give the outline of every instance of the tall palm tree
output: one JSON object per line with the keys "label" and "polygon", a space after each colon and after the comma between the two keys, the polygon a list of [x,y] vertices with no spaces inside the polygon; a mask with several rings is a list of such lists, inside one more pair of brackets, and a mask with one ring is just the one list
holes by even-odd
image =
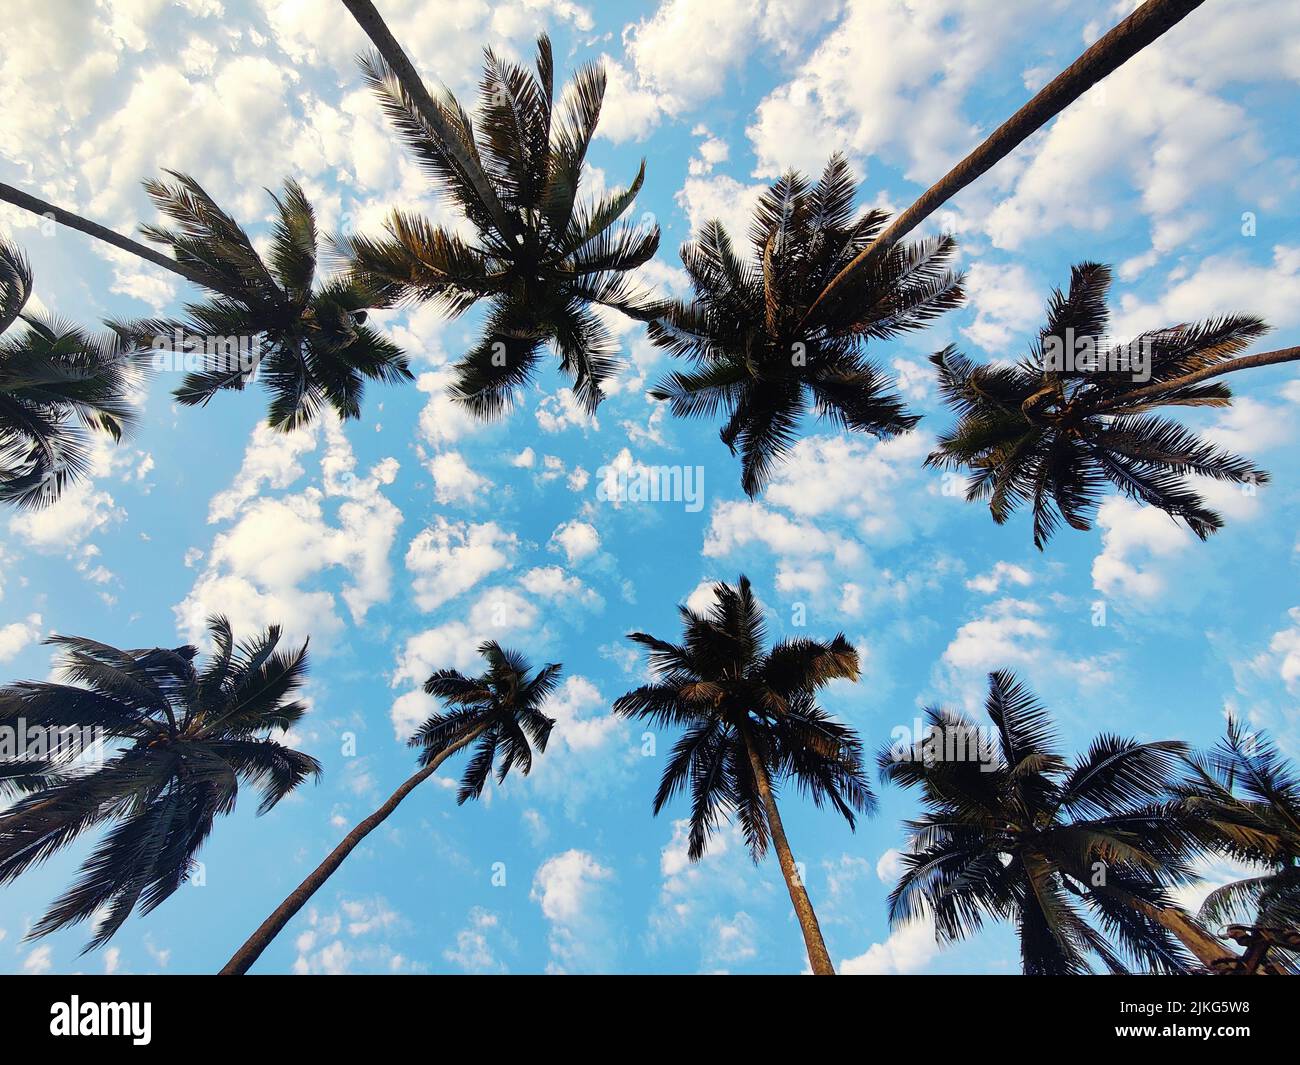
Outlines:
{"label": "tall palm tree", "polygon": [[902,875],[889,900],[890,920],[899,925],[926,915],[934,920],[937,940],[946,943],[967,939],[989,919],[1017,925],[1025,974],[1074,974],[1091,972],[1094,955],[1112,973],[1126,972],[1132,963],[1161,972],[1184,972],[1193,967],[1189,953],[1207,967],[1231,952],[1173,903],[1168,889],[1193,878],[1189,860],[1198,850],[1194,831],[1165,798],[1187,749],[1180,741],[1141,742],[1103,733],[1071,764],[1062,756],[1046,710],[1010,672],[991,673],[986,708],[992,723],[991,735],[960,713],[938,708],[927,709],[928,735],[882,751],[877,759],[883,779],[920,791],[925,813],[907,823],[912,835]]}
{"label": "tall palm tree", "polygon": [[425,683],[425,691],[443,700],[450,709],[431,715],[415,733],[409,744],[420,749],[420,769],[405,781],[379,808],[356,825],[307,878],[268,917],[222,968],[220,975],[244,975],[270,943],[365,838],[386,819],[415,787],[434,774],[444,761],[462,749],[477,744],[463,773],[457,797],[458,805],[480,796],[495,765],[498,785],[516,765],[526,777],[532,766],[532,748],[544,752],[554,721],[542,712],[543,703],[559,681],[561,664],[548,664],[533,672],[525,657],[490,640],[477,648],[488,665],[484,673],[471,678],[451,669],[439,670]]}
{"label": "tall palm tree", "polygon": [[[299,722],[307,707],[289,698],[303,682],[307,667],[307,648],[279,651],[280,629],[274,625],[253,639],[236,644],[228,621],[212,616],[207,625],[215,651],[200,671],[196,646],[125,651],[81,637],[55,637],[49,640],[67,651],[62,667],[68,683],[18,682],[0,690],[0,722],[9,727],[94,737],[94,742],[61,743],[56,759],[45,754],[47,780],[0,814],[0,885],[102,825],[111,826],[83,865],[80,878],[54,902],[28,935],[37,938],[101,914],[86,951],[106,944],[138,904],[144,914],[150,912],[186,882],[217,816],[233,811],[240,783],[257,787],[263,797],[258,811],[263,814],[321,768],[315,759],[271,737]],[[103,744],[103,757],[81,758]]]}
{"label": "tall palm tree", "polygon": [[[933,356],[943,397],[959,416],[957,426],[939,438],[939,448],[927,458],[927,466],[971,470],[966,499],[987,499],[994,522],[1002,525],[1022,503],[1032,508],[1034,544],[1042,549],[1062,520],[1075,529],[1088,530],[1107,483],[1131,497],[1181,519],[1203,540],[1224,524],[1187,483],[1191,474],[1237,483],[1265,483],[1269,475],[1245,460],[1202,440],[1186,428],[1149,412],[1161,406],[1227,406],[1233,393],[1222,382],[1187,381],[1190,374],[1243,361],[1230,358],[1268,330],[1263,321],[1252,316],[1234,315],[1145,333],[1129,344],[1113,347],[1105,340],[1109,317],[1105,300],[1112,277],[1108,267],[1086,262],[1073,267],[1068,296],[1055,289],[1048,308],[1047,323],[1027,355],[1014,365],[978,366],[951,346]],[[1073,342],[1092,360],[1081,367],[1061,359]],[[1149,359],[1150,385],[1137,385],[1133,371]]]}
{"label": "tall palm tree", "polygon": [[847,286],[852,298],[808,315],[807,311],[836,272],[875,237],[888,218],[876,208],[854,217],[854,179],[844,158],[833,154],[815,186],[796,172],[786,174],[763,193],[750,226],[751,256],[737,254],[725,229],[716,219],[703,227],[698,238],[684,245],[680,256],[694,287],[692,300],[670,302],[649,326],[651,341],[693,364],[692,370],[672,372],[650,394],[670,403],[673,415],[711,417],[722,411],[729,417],[720,438],[742,460],[741,485],[751,497],[762,491],[777,463],[793,444],[801,417],[809,410],[848,429],[888,437],[912,428],[917,421],[866,355],[869,340],[885,340],[921,326],[962,301],[961,278],[947,269],[956,243],[948,236],[895,247],[876,270],[856,273]]}
{"label": "tall palm tree", "polygon": [[176,183],[145,182],[146,192],[178,227],[141,226],[146,238],[171,249],[174,258],[201,275],[215,296],[205,302],[186,305],[187,320],[148,319],[120,325],[140,344],[166,343],[173,337],[241,339],[256,349],[254,358],[228,359],[229,350],[206,353],[203,370],[189,373],[174,394],[181,405],[205,405],[221,390],[242,390],[255,375],[270,391],[269,424],[286,432],[305,424],[328,406],[342,419],[359,418],[366,379],[392,383],[414,379],[402,350],[364,323],[377,299],[354,282],[334,279],[317,285],[318,236],[313,209],[297,181],[286,181],[283,196],[272,196],[278,217],[271,231],[268,260],[264,262],[247,234],[191,176],[169,171]]}
{"label": "tall palm tree", "polygon": [[[631,186],[591,201],[578,201],[586,153],[598,123],[606,82],[602,67],[582,66],[559,100],[555,100],[553,55],[547,36],[537,42],[536,74],[486,51],[476,129],[470,116],[446,88],[430,97],[391,36],[377,38],[382,54],[363,59],[363,70],[393,124],[418,161],[450,197],[476,233],[470,241],[417,215],[394,210],[387,221],[385,238],[352,237],[342,242],[357,281],[392,301],[435,301],[450,314],[459,315],[482,299],[489,303],[484,338],[457,363],[451,393],[477,415],[490,417],[512,406],[517,388],[532,379],[548,343],[559,353],[561,370],[572,377],[575,396],[592,412],[603,398],[602,384],[618,369],[617,344],[594,310],[604,306],[644,320],[656,307],[627,274],[653,257],[659,243],[658,225],[617,223],[632,205],[644,179],[644,160]],[[406,77],[395,71],[393,61],[405,62]]]}
{"label": "tall palm tree", "polygon": [[[55,501],[66,486],[86,475],[89,458],[89,431],[104,431],[117,441],[133,418],[126,398],[130,361],[119,337],[101,338],[92,336],[70,324],[24,311],[32,291],[32,274],[26,258],[17,246],[0,240],[0,378],[0,500],[22,507],[39,507]],[[21,320],[22,332],[12,328]]]}
{"label": "tall palm tree", "polygon": [[1077,60],[1048,84],[896,218],[888,228],[844,266],[819,296],[810,311],[819,311],[824,303],[851,299],[852,290],[846,286],[856,273],[870,271],[892,247],[937,209],[999,162],[1088,90],[1165,33],[1202,4],[1205,0],[1148,0],[1091,45]]}
{"label": "tall palm tree", "polygon": [[814,975],[832,975],[834,970],[812,906],[794,858],[777,805],[778,785],[787,780],[810,795],[817,807],[827,801],[854,827],[856,813],[870,813],[875,803],[862,767],[860,741],[852,729],[835,721],[817,704],[816,693],[832,680],[858,678],[858,655],[842,634],[825,643],[803,638],[781,641],[765,651],[766,627],[748,580],[742,575],[736,588],[723,583],[714,585],[715,603],[704,614],[679,606],[684,628],[682,644],[672,644],[640,632],[628,637],[646,648],[654,682],[623,695],[612,706],[617,714],[686,730],[671,752],[652,806],[657,815],[676,793],[689,788],[692,803],[687,853],[693,862],[702,858],[721,817],[735,813],[757,864],[772,841],[799,922]]}
{"label": "tall palm tree", "polygon": [[171,250],[171,257],[68,211],[6,185],[0,185],[0,198],[35,214],[48,217],[170,271],[213,293],[206,302],[186,305],[188,320],[142,320],[109,324],[133,345],[146,348],[175,343],[176,337],[199,345],[192,355],[202,369],[187,374],[175,396],[184,405],[205,405],[219,390],[241,390],[258,375],[270,392],[269,424],[287,431],[306,423],[328,404],[343,419],[358,417],[365,379],[392,382],[413,380],[402,351],[364,323],[378,299],[353,282],[335,279],[316,285],[318,241],[314,213],[299,184],[287,180],[282,197],[272,196],[278,216],[271,234],[269,263],[263,261],[247,234],[192,177],[167,170],[176,184],[145,181],[146,192],[179,227],[141,226],[145,237]]}
{"label": "tall palm tree", "polygon": [[[1173,789],[1205,841],[1214,850],[1258,868],[1258,874],[1216,888],[1206,899],[1199,914],[1201,921],[1214,928],[1237,919],[1261,932],[1300,932],[1300,779],[1267,735],[1248,733],[1233,719],[1221,744],[1207,753],[1190,757],[1188,778]],[[1271,949],[1274,958],[1293,971],[1300,967],[1300,953],[1275,945]]]}

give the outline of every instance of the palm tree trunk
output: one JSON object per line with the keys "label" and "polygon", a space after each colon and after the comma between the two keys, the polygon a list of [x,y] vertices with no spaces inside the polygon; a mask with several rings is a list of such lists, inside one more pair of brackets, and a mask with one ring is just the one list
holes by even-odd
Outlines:
{"label": "palm tree trunk", "polygon": [[1227,959],[1238,960],[1239,956],[1232,949],[1206,930],[1179,907],[1155,905],[1135,896],[1129,896],[1130,904],[1149,918],[1157,922],[1179,940],[1187,950],[1212,972],[1217,970],[1219,963]]}
{"label": "palm tree trunk", "polygon": [[814,975],[836,975],[809,897],[799,875],[770,784],[766,769],[760,758],[747,728],[741,728],[755,781],[765,808],[768,823],[779,862],[804,938],[809,959]]}
{"label": "palm tree trunk", "polygon": [[420,115],[446,151],[450,154],[465,177],[474,187],[484,206],[493,217],[503,234],[511,235],[515,228],[500,203],[480,164],[452,127],[442,109],[434,102],[417,71],[373,4],[368,0],[341,0],[380,54],[414,104]]}
{"label": "palm tree trunk", "polygon": [[1244,369],[1285,363],[1300,360],[1300,346],[1243,356],[1218,363],[1170,380],[1148,384],[1099,405],[1096,409],[1102,411],[1120,406],[1128,406],[1134,401],[1151,396],[1156,397],[1171,390],[1189,386],[1222,375]]}
{"label": "palm tree trunk", "polygon": [[[156,265],[202,287],[221,291],[213,281],[200,272],[184,265],[158,251],[96,223],[6,184],[0,183],[0,199],[42,217],[52,218],[59,224],[86,234]],[[231,291],[225,295],[236,296]]]}
{"label": "palm tree trunk", "polygon": [[805,315],[805,322],[854,271],[869,268],[903,237],[947,201],[999,162],[1080,96],[1200,6],[1205,0],[1149,0],[1105,34],[989,137],[928,190],[832,279]]}
{"label": "palm tree trunk", "polygon": [[479,726],[460,741],[435,757],[431,762],[409,778],[376,810],[354,827],[315,870],[291,893],[234,954],[217,975],[243,975],[257,960],[266,948],[367,835],[384,822],[410,792],[434,773],[445,760],[477,737],[486,726]]}

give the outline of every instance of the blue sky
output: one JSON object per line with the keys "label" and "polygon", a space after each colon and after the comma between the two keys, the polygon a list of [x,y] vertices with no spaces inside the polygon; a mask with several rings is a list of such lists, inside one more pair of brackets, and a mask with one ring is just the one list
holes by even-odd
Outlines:
{"label": "blue sky", "polygon": [[[430,708],[417,687],[434,667],[473,668],[473,646],[488,635],[566,668],[553,742],[533,772],[458,809],[451,772],[424,785],[363,845],[261,959],[261,972],[801,971],[807,960],[775,862],[755,868],[730,830],[700,865],[686,863],[681,805],[654,819],[649,808],[669,734],[646,756],[641,728],[610,717],[609,702],[644,677],[624,633],[676,634],[675,606],[710,580],[750,575],[778,633],[848,634],[863,654],[863,681],[833,687],[825,702],[877,749],[929,703],[976,706],[988,669],[1014,668],[1050,705],[1072,750],[1100,731],[1212,743],[1230,710],[1273,732],[1292,758],[1300,754],[1300,485],[1294,477],[1300,378],[1287,366],[1238,376],[1232,410],[1188,417],[1210,437],[1272,470],[1273,485],[1210,492],[1229,527],[1206,544],[1136,503],[1107,500],[1092,533],[1063,533],[1040,554],[1023,519],[999,528],[920,463],[949,418],[937,403],[925,356],[951,342],[978,359],[1016,358],[1039,325],[1047,295],[1084,258],[1114,264],[1115,334],[1235,312],[1262,314],[1278,331],[1258,349],[1292,343],[1300,324],[1299,132],[1294,121],[1300,10],[1287,0],[1212,0],[931,220],[959,236],[970,300],[927,331],[875,349],[923,420],[916,432],[884,445],[814,423],[762,499],[747,501],[715,425],[674,421],[643,392],[668,365],[629,322],[617,322],[628,369],[593,421],[580,414],[551,368],[508,420],[474,424],[443,397],[448,367],[476,334],[477,314],[448,324],[429,309],[379,316],[411,358],[419,386],[371,389],[362,420],[277,438],[258,428],[265,400],[257,390],[181,411],[164,374],[140,397],[140,431],[98,455],[92,481],[40,515],[0,515],[0,673],[6,680],[50,674],[49,633],[77,633],[127,647],[200,639],[203,615],[220,609],[244,631],[275,621],[312,640],[311,711],[293,738],[325,764],[325,777],[259,820],[248,797],[205,846],[202,880],[118,933],[109,950],[79,958],[84,928],[25,944],[22,937],[87,853],[75,846],[0,892],[0,972],[213,972],[308,870],[414,768],[402,739]],[[756,193],[787,166],[816,172],[836,148],[853,160],[863,204],[902,208],[1133,4],[999,1],[667,0],[662,4],[386,0],[380,7],[422,71],[467,94],[484,44],[526,59],[539,29],[551,33],[562,68],[605,57],[611,85],[591,160],[593,187],[626,184],[645,155],[648,176],[634,213],[654,215],[665,235],[646,282],[683,293],[677,248],[702,221],[718,216],[739,236]],[[387,130],[351,59],[365,43],[339,4],[250,0],[66,0],[37,6],[0,0],[8,40],[0,73],[0,178],[128,232],[154,215],[138,184],[166,167],[190,172],[256,233],[264,233],[271,189],[292,175],[305,184],[325,228],[374,229],[393,205],[452,218]],[[940,952],[926,926],[890,931],[883,909],[912,796],[881,788],[881,809],[855,833],[790,793],[782,808],[833,958],[847,972],[1013,972],[1019,959],[1007,928]],[[40,306],[81,322],[174,310],[190,293],[172,277],[4,207],[0,230],[30,254]],[[639,464],[703,467],[704,507],[601,500],[599,470]]]}

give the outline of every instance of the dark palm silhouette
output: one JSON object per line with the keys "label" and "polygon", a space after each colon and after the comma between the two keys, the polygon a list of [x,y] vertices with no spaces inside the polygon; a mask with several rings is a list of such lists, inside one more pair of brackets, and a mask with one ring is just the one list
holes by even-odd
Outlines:
{"label": "dark palm silhouette", "polygon": [[[402,351],[366,324],[367,308],[375,306],[376,298],[351,281],[332,280],[317,285],[317,232],[313,209],[297,182],[287,181],[282,197],[272,196],[278,216],[271,232],[268,261],[262,260],[245,231],[189,176],[169,171],[176,183],[145,182],[148,194],[177,227],[141,226],[145,237],[170,249],[175,258],[215,294],[206,302],[186,305],[187,320],[142,320],[117,326],[142,345],[156,345],[158,337],[243,338],[257,345],[254,371],[271,396],[268,420],[273,427],[287,431],[305,424],[328,406],[342,419],[359,418],[365,381],[399,382],[413,379]],[[174,395],[184,405],[206,405],[220,390],[243,390],[253,377],[246,360],[223,358],[220,352],[206,356],[203,370],[188,374]]]}
{"label": "dark palm silhouette", "polygon": [[554,721],[540,709],[558,682],[562,666],[550,663],[533,673],[525,657],[490,640],[477,648],[489,667],[479,676],[467,677],[455,670],[439,670],[425,683],[425,691],[443,700],[450,709],[430,716],[411,738],[411,746],[420,748],[420,769],[400,786],[384,804],[354,827],[324,860],[255,931],[220,972],[224,975],[244,975],[292,918],[340,866],[365,837],[382,824],[412,790],[429,777],[453,754],[472,745],[476,747],[467,762],[456,803],[479,798],[495,765],[499,785],[516,766],[526,776],[532,768],[533,749],[543,753]]}
{"label": "dark palm silhouette", "polygon": [[119,337],[96,338],[65,322],[24,312],[32,291],[32,272],[20,248],[0,240],[0,378],[0,500],[26,508],[40,507],[55,501],[67,485],[84,477],[89,464],[90,432],[103,431],[117,441],[132,421],[132,410],[126,399],[131,363]]}
{"label": "dark palm silhouette", "polygon": [[[1233,720],[1217,748],[1189,759],[1189,778],[1173,789],[1188,814],[1201,829],[1204,842],[1216,851],[1258,868],[1258,874],[1230,883],[1211,892],[1202,906],[1199,919],[1214,928],[1236,920],[1248,927],[1243,942],[1255,937],[1275,964],[1295,973],[1300,967],[1300,815],[1300,779],[1267,735],[1246,733],[1240,724]],[[1263,951],[1255,964],[1266,963]]]}
{"label": "dark palm silhouette", "polygon": [[[1074,266],[1068,295],[1055,290],[1049,304],[1047,323],[1028,354],[1014,365],[978,366],[951,346],[933,355],[943,397],[960,418],[926,462],[933,467],[970,470],[967,500],[987,499],[994,521],[1002,525],[1023,504],[1032,509],[1034,542],[1041,550],[1063,520],[1074,529],[1088,530],[1106,485],[1182,520],[1203,540],[1224,524],[1186,481],[1193,474],[1236,483],[1264,483],[1269,476],[1247,461],[1201,440],[1182,425],[1149,413],[1160,406],[1227,406],[1232,394],[1222,382],[1185,381],[1187,374],[1246,361],[1231,358],[1268,329],[1258,317],[1236,315],[1148,332],[1125,346],[1107,342],[1109,268],[1092,262]],[[1096,369],[1069,368],[1051,355],[1084,341],[1094,345]],[[1149,353],[1151,382],[1144,385],[1133,378]]]}
{"label": "dark palm silhouette", "polygon": [[607,79],[600,66],[582,66],[558,101],[554,97],[554,68],[550,41],[539,38],[535,73],[486,52],[477,127],[449,91],[442,89],[434,99],[418,85],[419,103],[379,54],[362,60],[364,71],[400,136],[477,232],[471,242],[418,216],[394,210],[381,240],[357,235],[342,242],[358,281],[392,301],[434,300],[453,316],[486,299],[489,304],[484,338],[457,363],[452,393],[478,415],[491,416],[513,405],[515,390],[532,379],[547,344],[553,345],[581,403],[593,412],[603,397],[601,385],[616,372],[618,345],[592,309],[602,305],[644,319],[655,307],[626,274],[654,256],[660,237],[657,225],[616,224],[632,205],[644,179],[644,162],[631,186],[590,202],[578,200],[585,156],[598,122]]}
{"label": "dark palm silhouette", "polygon": [[889,216],[874,208],[855,218],[853,178],[845,161],[835,154],[814,186],[792,171],[763,193],[750,227],[751,256],[738,255],[721,223],[712,220],[680,252],[694,291],[690,302],[672,301],[649,327],[649,336],[658,345],[694,364],[692,369],[671,373],[650,392],[655,398],[668,401],[676,417],[728,416],[720,438],[742,460],[741,485],[751,497],[762,491],[776,465],[793,444],[802,418],[809,410],[845,428],[886,438],[910,429],[918,422],[867,356],[868,341],[888,339],[920,327],[962,301],[961,278],[946,269],[956,243],[948,235],[896,247],[875,270],[859,272],[846,284],[851,297],[808,316],[807,312],[831,277],[878,233]]}
{"label": "dark palm silhouette", "polygon": [[66,649],[63,671],[69,683],[19,682],[0,690],[0,723],[50,730],[91,730],[103,743],[103,761],[76,762],[88,745],[65,742],[57,759],[46,759],[44,784],[0,814],[0,884],[9,881],[99,826],[111,826],[83,866],[80,878],[54,902],[28,935],[35,938],[96,916],[96,927],[86,951],[107,943],[137,905],[148,914],[186,882],[217,816],[234,810],[240,783],[260,789],[262,814],[321,768],[315,759],[270,737],[300,721],[306,707],[290,698],[303,681],[307,667],[306,645],[291,651],[279,651],[280,629],[273,626],[252,640],[236,644],[228,621],[218,616],[208,620],[215,651],[201,670],[196,646],[125,651],[80,637],[56,637],[48,641]]}
{"label": "dark palm silhouette", "polygon": [[681,727],[686,731],[672,750],[652,806],[657,815],[678,791],[690,790],[689,859],[700,860],[721,817],[736,814],[756,863],[772,841],[802,930],[814,974],[833,974],[834,970],[784,830],[776,800],[778,785],[789,780],[819,806],[828,802],[854,827],[856,813],[869,813],[875,804],[861,764],[861,743],[853,730],[831,719],[817,703],[816,692],[834,679],[858,679],[858,653],[841,634],[827,643],[802,638],[782,641],[767,650],[765,626],[748,580],[742,575],[736,588],[715,584],[716,603],[703,615],[681,605],[684,632],[681,645],[669,643],[639,632],[628,637],[646,648],[654,682],[625,694],[614,703],[614,712],[665,727]]}
{"label": "dark palm silhouette", "polygon": [[988,919],[1016,924],[1025,974],[1091,973],[1093,956],[1113,973],[1127,972],[1132,964],[1165,973],[1185,972],[1194,966],[1189,952],[1206,967],[1230,951],[1174,905],[1168,889],[1193,878],[1188,860],[1199,851],[1194,832],[1166,799],[1187,748],[1178,741],[1143,743],[1104,733],[1071,765],[1060,752],[1047,712],[1010,673],[991,673],[986,709],[992,724],[991,735],[957,712],[928,708],[929,735],[882,751],[878,760],[883,779],[919,791],[926,812],[906,824],[914,835],[902,860],[905,870],[890,897],[890,922],[900,925],[926,915],[933,918],[940,943],[970,938]]}

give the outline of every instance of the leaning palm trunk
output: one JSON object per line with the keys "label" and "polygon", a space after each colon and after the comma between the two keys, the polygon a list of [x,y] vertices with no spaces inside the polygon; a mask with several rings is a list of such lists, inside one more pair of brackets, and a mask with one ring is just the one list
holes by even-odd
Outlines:
{"label": "leaning palm trunk", "polygon": [[832,279],[804,317],[808,321],[815,311],[854,271],[871,268],[897,242],[951,198],[990,169],[1074,101],[1201,5],[1205,0],[1149,0],[1089,47],[1073,64],[1055,78],[981,144],[920,197]]}
{"label": "leaning palm trunk", "polygon": [[1122,394],[1111,401],[1096,408],[1103,411],[1114,407],[1131,405],[1134,401],[1150,397],[1157,399],[1161,394],[1177,389],[1182,389],[1205,380],[1243,369],[1300,361],[1300,345],[1231,359],[1210,365],[1179,377],[1152,383]]}
{"label": "leaning palm trunk", "polygon": [[83,233],[171,272],[193,283],[209,289],[218,288],[213,279],[176,261],[165,255],[115,231],[6,184],[0,183],[0,199],[42,217],[53,218],[57,223]]}
{"label": "leaning palm trunk", "polygon": [[764,806],[775,849],[804,939],[813,975],[831,975],[835,974],[814,910],[795,863],[772,790],[767,772],[747,730],[743,730],[746,748],[756,784]]}
{"label": "leaning palm trunk", "polygon": [[1158,906],[1131,895],[1128,900],[1131,905],[1150,919],[1155,921],[1178,939],[1189,952],[1193,955],[1211,972],[1216,972],[1224,960],[1237,960],[1238,954],[1176,906]]}
{"label": "leaning palm trunk", "polygon": [[257,960],[266,948],[363,840],[389,816],[409,793],[434,773],[447,758],[474,740],[487,726],[480,726],[469,733],[462,740],[435,756],[431,762],[405,781],[384,804],[354,827],[325,859],[280,905],[256,930],[220,971],[218,975],[243,975]]}
{"label": "leaning palm trunk", "polygon": [[468,148],[457,135],[443,110],[432,98],[415,68],[373,4],[367,0],[341,0],[380,54],[416,107],[420,116],[445,150],[451,155],[462,174],[474,187],[486,208],[506,235],[512,233],[514,228],[501,205],[491,184],[484,178],[481,168],[471,156]]}

